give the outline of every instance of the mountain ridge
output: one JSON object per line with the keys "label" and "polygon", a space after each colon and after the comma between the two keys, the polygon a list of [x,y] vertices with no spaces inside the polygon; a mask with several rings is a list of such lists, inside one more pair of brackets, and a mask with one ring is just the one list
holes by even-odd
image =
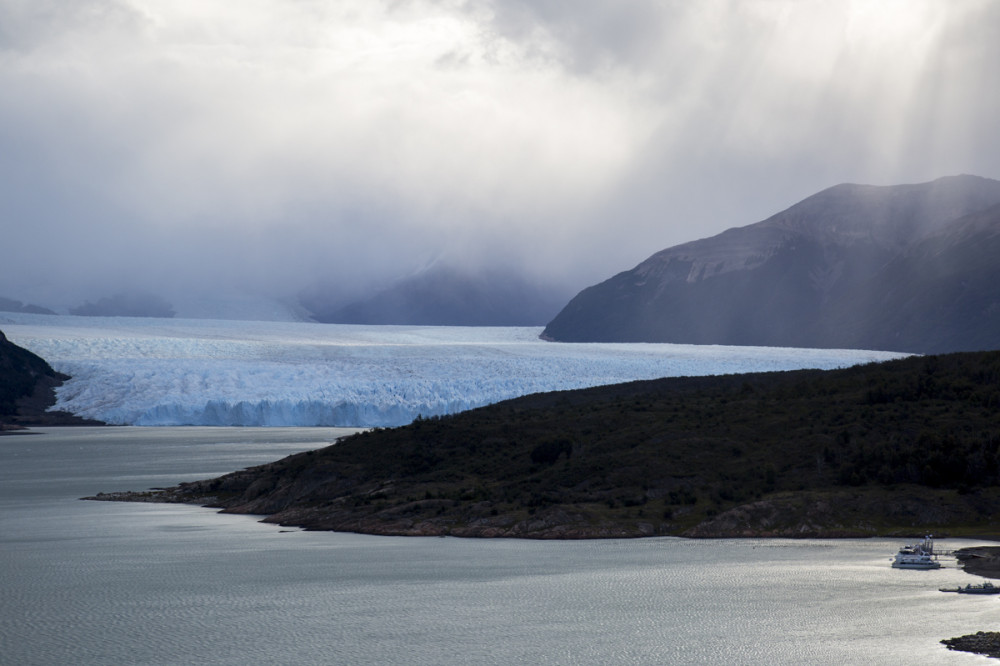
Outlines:
{"label": "mountain ridge", "polygon": [[[923,242],[938,238],[940,261],[947,259],[959,272],[938,277],[961,283],[961,269],[967,262],[959,251],[974,253],[974,248],[959,248],[961,238],[995,237],[1000,230],[1000,182],[972,175],[945,177],[928,183],[891,186],[843,184],[830,187],[760,222],[661,250],[631,269],[579,292],[546,327],[542,335],[548,340],[575,342],[662,342],[778,346],[862,348],[931,353],[1000,347],[1000,327],[995,337],[980,335],[993,324],[972,312],[961,313],[977,323],[966,338],[954,331],[948,339],[908,336],[904,347],[896,345],[892,335],[883,330],[865,329],[865,318],[872,313],[849,304],[871,300],[870,292],[884,295],[888,289],[907,287],[887,279],[893,262],[909,256]],[[882,302],[881,308],[899,308],[924,296],[912,289],[897,302]]]}
{"label": "mountain ridge", "polygon": [[409,276],[367,297],[341,305],[329,302],[323,294],[312,293],[301,301],[316,321],[323,323],[373,325],[524,326],[541,326],[558,311],[565,298],[561,291],[536,284],[509,271],[495,269],[472,271],[445,265],[435,265]]}

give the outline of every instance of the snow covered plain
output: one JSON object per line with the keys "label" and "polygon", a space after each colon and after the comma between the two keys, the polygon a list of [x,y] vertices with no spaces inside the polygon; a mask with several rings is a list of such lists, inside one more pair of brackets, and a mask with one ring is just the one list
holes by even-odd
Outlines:
{"label": "snow covered plain", "polygon": [[286,426],[388,426],[408,423],[416,417],[451,413],[526,394],[669,376],[722,374],[807,368],[833,368],[905,356],[891,352],[656,344],[576,344],[539,341],[540,327],[470,327],[356,326],[285,322],[77,317],[0,313],[0,327],[10,340],[42,356],[58,370],[73,377],[59,390],[56,408],[115,424],[149,425]]}

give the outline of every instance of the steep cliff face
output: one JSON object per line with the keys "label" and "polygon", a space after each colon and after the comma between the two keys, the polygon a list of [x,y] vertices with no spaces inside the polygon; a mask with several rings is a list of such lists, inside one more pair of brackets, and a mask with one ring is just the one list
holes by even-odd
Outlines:
{"label": "steep cliff face", "polygon": [[635,341],[749,345],[872,348],[919,352],[940,352],[1000,347],[1000,327],[996,326],[1000,295],[989,258],[1000,231],[1000,182],[973,176],[955,176],[923,184],[880,187],[841,184],[817,194],[764,221],[658,252],[631,270],[582,291],[545,327],[544,337],[562,341]]}

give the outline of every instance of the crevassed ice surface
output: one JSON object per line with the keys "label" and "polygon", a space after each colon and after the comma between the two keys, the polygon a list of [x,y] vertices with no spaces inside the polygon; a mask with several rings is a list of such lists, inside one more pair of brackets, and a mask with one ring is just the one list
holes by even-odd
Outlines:
{"label": "crevassed ice surface", "polygon": [[73,377],[58,390],[58,409],[115,424],[154,425],[329,426],[390,426],[408,423],[417,417],[452,413],[531,393],[579,388],[641,379],[813,368],[827,369],[905,356],[897,353],[875,351],[628,343],[553,343],[540,340],[541,327],[438,327],[333,325],[286,322],[81,317],[0,313],[0,327],[11,341],[47,359],[54,368]]}

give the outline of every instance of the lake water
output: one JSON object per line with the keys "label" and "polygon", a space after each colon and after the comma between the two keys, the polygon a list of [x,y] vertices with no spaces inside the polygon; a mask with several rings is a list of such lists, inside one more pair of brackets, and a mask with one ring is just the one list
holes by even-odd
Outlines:
{"label": "lake water", "polygon": [[[51,429],[32,435],[0,437],[0,664],[810,664],[991,663],[983,657],[947,651],[939,639],[996,628],[1000,615],[999,599],[940,593],[937,587],[979,582],[947,561],[945,570],[926,572],[892,570],[888,562],[900,543],[894,540],[689,540],[673,538],[563,542],[380,537],[292,530],[189,506],[83,502],[76,498],[102,491],[149,488],[212,476],[329,443],[345,430],[332,429],[115,428]],[[946,550],[979,542],[955,540],[938,542]]]}

